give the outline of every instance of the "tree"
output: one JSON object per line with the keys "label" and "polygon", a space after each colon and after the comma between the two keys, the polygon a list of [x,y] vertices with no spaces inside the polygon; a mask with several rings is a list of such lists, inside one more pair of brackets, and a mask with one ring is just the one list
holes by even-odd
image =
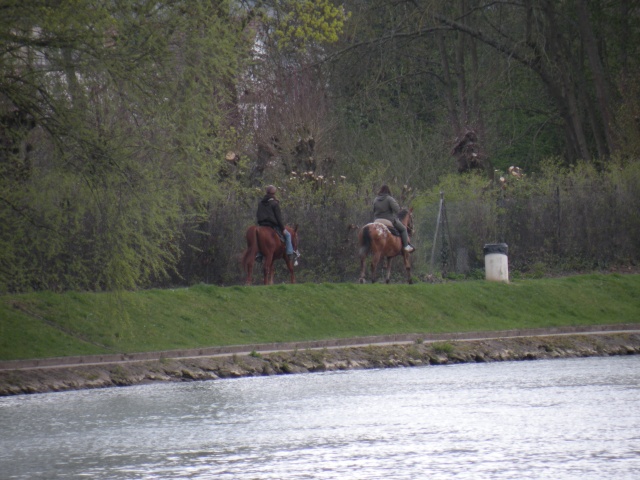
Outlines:
{"label": "tree", "polygon": [[242,22],[231,16],[228,2],[188,1],[95,2],[91,0],[62,0],[58,2],[13,2],[0,6],[0,109],[2,144],[0,167],[3,171],[0,189],[0,218],[4,225],[0,241],[4,247],[0,255],[0,290],[91,288],[105,289],[138,287],[167,274],[179,259],[181,227],[189,224],[216,191],[217,176],[229,141],[225,114],[234,93],[232,80],[243,51]]}
{"label": "tree", "polygon": [[[440,140],[426,134],[423,140],[442,153],[428,160],[432,169],[446,150],[440,146],[459,138],[469,127],[476,131],[501,168],[505,168],[509,161],[525,161],[532,167],[546,155],[563,154],[568,161],[578,159],[607,158],[621,148],[615,114],[621,98],[621,78],[630,79],[638,61],[637,43],[638,27],[636,1],[611,2],[576,0],[560,3],[547,0],[528,0],[524,2],[465,0],[446,2],[435,0],[396,2],[379,0],[365,4],[353,2],[345,4],[353,13],[345,39],[334,53],[338,83],[347,104],[346,111],[359,110],[366,118],[372,115],[364,110],[372,105],[373,94],[377,92],[392,110],[402,114],[395,122],[404,130],[418,118],[423,121],[423,132],[433,132]],[[390,85],[400,85],[411,101],[398,105],[396,91],[390,91]],[[564,145],[558,149],[558,137],[564,138]],[[381,121],[392,113],[386,108]],[[421,116],[419,112],[429,112],[431,117]]]}
{"label": "tree", "polygon": [[[548,0],[530,0],[521,5],[499,2],[495,5],[478,5],[473,26],[437,12],[433,17],[441,23],[476,40],[517,61],[532,71],[540,78],[564,123],[568,159],[581,158],[588,160],[595,155],[606,157],[616,149],[612,133],[613,124],[610,88],[612,77],[606,78],[603,66],[606,49],[597,47],[598,43],[605,45],[605,37],[596,38],[591,9],[608,14],[612,19],[620,19],[620,14],[601,2],[593,2],[589,6],[585,0],[578,0],[561,4]],[[520,19],[521,29],[512,31],[498,23],[483,21],[495,17],[490,10],[504,10]],[[612,24],[599,26],[602,28],[611,28]],[[627,8],[624,15],[632,13]],[[578,22],[572,20],[577,16]]]}
{"label": "tree", "polygon": [[280,177],[293,173],[316,172],[330,173],[333,163],[331,151],[326,146],[328,137],[333,128],[332,123],[327,117],[329,106],[327,98],[326,72],[322,65],[325,45],[336,41],[349,15],[341,8],[326,0],[267,0],[254,3],[250,25],[254,33],[253,60],[238,81],[239,126],[242,130],[246,145],[244,154],[254,159],[252,180],[274,182]]}

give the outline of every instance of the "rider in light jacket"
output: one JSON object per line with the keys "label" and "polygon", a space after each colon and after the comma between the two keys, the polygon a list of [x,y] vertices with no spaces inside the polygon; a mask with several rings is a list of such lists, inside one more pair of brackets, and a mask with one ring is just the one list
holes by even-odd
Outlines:
{"label": "rider in light jacket", "polygon": [[374,220],[381,219],[385,219],[391,221],[393,225],[400,233],[404,250],[410,253],[416,249],[409,243],[408,233],[406,228],[398,218],[398,215],[400,208],[397,202],[391,195],[390,188],[386,185],[382,185],[373,203],[373,208]]}

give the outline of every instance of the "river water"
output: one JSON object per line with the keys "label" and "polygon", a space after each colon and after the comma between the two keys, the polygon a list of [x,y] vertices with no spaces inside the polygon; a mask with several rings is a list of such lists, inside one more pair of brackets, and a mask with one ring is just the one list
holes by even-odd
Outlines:
{"label": "river water", "polygon": [[0,478],[5,479],[290,479],[640,479],[640,356],[456,365],[308,374],[152,385],[0,398]]}

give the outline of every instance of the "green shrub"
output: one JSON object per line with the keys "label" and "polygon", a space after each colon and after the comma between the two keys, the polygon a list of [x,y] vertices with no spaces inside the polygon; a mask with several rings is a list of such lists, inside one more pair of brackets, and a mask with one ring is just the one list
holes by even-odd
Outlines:
{"label": "green shrub", "polygon": [[432,345],[432,347],[435,353],[445,355],[450,355],[455,349],[455,348],[451,343],[447,342],[437,342]]}

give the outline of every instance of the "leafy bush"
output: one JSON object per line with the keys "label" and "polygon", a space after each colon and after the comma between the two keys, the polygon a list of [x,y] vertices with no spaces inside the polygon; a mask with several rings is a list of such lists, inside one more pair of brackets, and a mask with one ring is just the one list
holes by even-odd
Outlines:
{"label": "leafy bush", "polygon": [[[470,272],[483,266],[483,246],[488,243],[507,243],[510,270],[520,270],[528,276],[538,277],[551,273],[604,269],[616,265],[636,264],[640,255],[640,215],[640,165],[636,162],[613,161],[599,167],[591,163],[581,163],[565,167],[560,161],[552,159],[544,163],[540,172],[519,178],[505,176],[504,188],[474,176],[449,176],[419,200],[424,203],[434,205],[440,193],[444,191],[448,228],[445,232],[442,228],[436,242],[436,251],[441,251],[444,239],[449,256],[459,250],[466,253]],[[437,208],[429,208],[429,223],[421,222],[422,235],[432,239],[435,232]],[[436,255],[437,269],[452,271],[452,260],[444,267]]]}

